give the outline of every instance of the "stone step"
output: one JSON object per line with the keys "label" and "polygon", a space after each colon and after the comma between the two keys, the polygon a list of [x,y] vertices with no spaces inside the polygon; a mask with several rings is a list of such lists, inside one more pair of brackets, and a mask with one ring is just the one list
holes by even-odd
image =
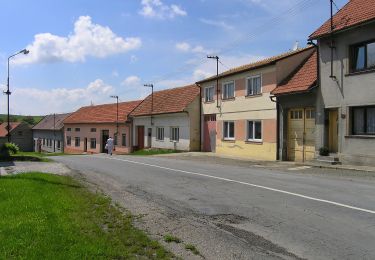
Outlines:
{"label": "stone step", "polygon": [[315,160],[316,162],[321,163],[333,165],[341,164],[341,162],[340,162],[338,157],[334,155],[331,155],[327,156],[317,156],[317,158]]}

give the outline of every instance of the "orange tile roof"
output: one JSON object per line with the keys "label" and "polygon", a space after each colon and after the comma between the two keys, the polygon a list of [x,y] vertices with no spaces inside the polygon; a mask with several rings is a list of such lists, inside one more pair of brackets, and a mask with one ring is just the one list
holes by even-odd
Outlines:
{"label": "orange tile roof", "polygon": [[152,108],[152,96],[150,95],[129,115],[136,116],[151,115],[151,110],[153,114],[161,114],[170,113],[183,112],[186,107],[198,96],[200,92],[200,88],[195,84],[186,86],[154,92],[153,99],[153,111]]}
{"label": "orange tile roof", "polygon": [[[371,21],[375,21],[375,0],[351,0],[335,14],[333,18],[334,32],[337,32],[358,25]],[[330,23],[330,19],[328,19],[320,28],[310,35],[309,39],[316,39],[326,35],[331,32]]]}
{"label": "orange tile roof", "polygon": [[[117,103],[112,103],[114,104],[109,104],[89,106],[83,107],[73,113],[63,121],[64,124],[83,123],[117,123]],[[119,122],[124,122],[128,119],[128,114],[137,106],[141,103],[140,99],[139,101],[119,102]]]}
{"label": "orange tile roof", "polygon": [[[240,66],[231,69],[226,71],[219,74],[219,78],[221,78],[235,74],[255,69],[266,66],[275,64],[278,61],[293,55],[300,53],[309,49],[314,48],[313,46],[307,46],[307,47],[293,51],[290,51],[274,56],[258,61]],[[214,80],[216,79],[216,75],[215,75],[197,82],[197,84],[199,84]]]}
{"label": "orange tile roof", "polygon": [[294,72],[273,90],[270,94],[277,95],[288,94],[307,91],[312,87],[316,86],[317,80],[317,51],[314,51]]}
{"label": "orange tile roof", "polygon": [[[6,137],[7,135],[7,129],[6,127],[8,124],[9,123],[5,122],[0,125],[0,137]],[[11,129],[10,132],[21,124],[21,122],[10,122]]]}

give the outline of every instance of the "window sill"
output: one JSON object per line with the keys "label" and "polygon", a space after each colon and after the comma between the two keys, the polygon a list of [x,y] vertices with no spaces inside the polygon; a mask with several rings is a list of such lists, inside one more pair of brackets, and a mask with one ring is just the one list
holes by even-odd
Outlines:
{"label": "window sill", "polygon": [[235,99],[235,97],[232,98],[222,99],[220,99],[224,102],[229,101],[234,101]]}
{"label": "window sill", "polygon": [[222,139],[222,142],[231,143],[235,143],[235,139]]}
{"label": "window sill", "polygon": [[345,138],[352,139],[375,139],[375,135],[346,135]]}
{"label": "window sill", "polygon": [[375,73],[375,68],[373,68],[369,69],[360,71],[357,71],[351,72],[345,75],[346,77],[350,76],[354,76],[364,74],[371,73]]}
{"label": "window sill", "polygon": [[263,145],[263,141],[250,140],[246,140],[245,143],[248,144]]}
{"label": "window sill", "polygon": [[215,103],[215,100],[211,100],[213,101],[203,101],[204,104],[210,104]]}
{"label": "window sill", "polygon": [[245,98],[252,98],[259,97],[263,95],[261,92],[260,94],[250,95],[246,95]]}

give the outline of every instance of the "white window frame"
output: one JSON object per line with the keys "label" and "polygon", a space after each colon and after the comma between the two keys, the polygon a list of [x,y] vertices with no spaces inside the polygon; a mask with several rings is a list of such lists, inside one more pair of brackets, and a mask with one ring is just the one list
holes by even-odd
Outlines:
{"label": "white window frame", "polygon": [[[263,121],[261,120],[247,120],[246,125],[246,140],[250,142],[263,142]],[[256,122],[260,122],[261,124],[261,139],[256,139],[255,136],[255,124]],[[250,122],[253,122],[253,127],[252,131],[253,133],[253,137],[252,139],[250,138],[249,125]]]}
{"label": "white window frame", "polygon": [[[230,99],[228,100],[235,98],[236,94],[236,92],[235,94],[236,90],[235,81],[226,81],[228,82],[223,82],[222,85],[222,96],[221,94],[222,100],[226,100]],[[233,84],[233,95],[232,97],[228,97],[224,98],[225,89],[226,85],[228,85],[229,84]]]}
{"label": "white window frame", "polygon": [[[263,85],[262,74],[260,74],[256,75],[250,76],[246,78],[246,96],[254,96],[261,95],[263,90]],[[260,93],[254,94],[249,94],[249,87],[250,89],[249,82],[250,78],[251,80],[255,78],[260,78]]]}
{"label": "white window frame", "polygon": [[[223,140],[224,140],[228,141],[227,140],[231,141],[235,140],[235,121],[227,120],[225,121],[223,121],[222,128],[222,132]],[[233,137],[225,137],[225,123],[233,123],[234,130],[233,133]],[[229,130],[229,127],[228,128],[228,136],[230,132]],[[229,126],[229,124],[227,125]]]}
{"label": "white window frame", "polygon": [[[179,142],[180,136],[180,130],[179,132],[180,128],[178,127],[174,126],[170,128],[170,141],[173,142]],[[174,138],[174,131],[172,130],[177,129],[177,138]]]}
{"label": "white window frame", "polygon": [[[75,141],[74,146],[76,147],[80,147],[81,145],[80,140],[81,142],[80,137],[75,137],[74,140]],[[78,146],[77,143],[77,139],[78,141]]]}
{"label": "white window frame", "polygon": [[[215,90],[215,86],[208,86],[210,87],[205,87],[204,90],[204,102],[210,102],[214,101]],[[207,94],[212,88],[212,98],[210,99],[208,99],[208,95]]]}
{"label": "white window frame", "polygon": [[[164,127],[156,127],[156,140],[159,141],[164,141],[165,137],[165,132]],[[163,139],[159,139],[159,130],[162,130],[162,135]]]}

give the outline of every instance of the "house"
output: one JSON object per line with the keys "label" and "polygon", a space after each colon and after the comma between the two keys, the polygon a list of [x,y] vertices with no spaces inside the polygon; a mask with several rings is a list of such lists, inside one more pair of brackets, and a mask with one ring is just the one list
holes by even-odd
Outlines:
{"label": "house", "polygon": [[58,152],[56,153],[64,152],[64,133],[63,128],[64,126],[63,121],[71,114],[68,113],[64,114],[58,114],[48,115],[44,117],[41,121],[32,128],[33,132],[34,147],[34,151],[39,152]]}
{"label": "house", "polygon": [[199,151],[200,147],[200,90],[198,86],[194,85],[187,86],[158,91],[145,98],[142,102],[130,115],[133,120],[133,144],[137,149],[150,148],[158,148],[179,150],[186,151]]}
{"label": "house", "polygon": [[128,102],[123,102],[111,104],[97,105],[83,107],[73,113],[64,120],[64,132],[65,146],[64,151],[67,153],[101,153],[106,152],[105,145],[108,138],[111,137],[114,139],[115,149],[114,153],[121,154],[125,154],[131,152],[130,138],[131,132],[131,121],[128,120],[128,115],[135,107],[139,105],[141,101],[132,101]]}
{"label": "house", "polygon": [[224,72],[216,76],[205,79],[196,83],[201,87],[202,105],[202,150],[208,152],[215,152],[219,154],[263,160],[274,160],[278,159],[277,150],[277,103],[272,101],[270,92],[284,79],[289,75],[315,50],[311,47],[307,47],[288,52],[259,61],[234,68]]}
{"label": "house", "polygon": [[[10,128],[11,142],[17,144],[21,151],[29,152],[33,150],[32,128],[33,127],[28,124],[23,122],[10,122]],[[7,128],[8,124],[9,123],[5,122],[0,125],[0,145],[1,147],[4,143],[8,142],[8,133]]]}
{"label": "house", "polygon": [[313,50],[291,74],[278,84],[276,88],[271,93],[277,99],[278,113],[278,119],[279,145],[278,147],[279,159],[284,160],[304,162],[315,158],[316,145],[315,138],[316,140],[315,130],[316,126],[315,119],[316,115],[318,78],[318,71],[317,50]]}
{"label": "house", "polygon": [[318,147],[327,147],[333,156],[337,157],[342,163],[371,165],[375,165],[375,32],[375,0],[351,0],[333,16],[331,30],[331,20],[326,21],[323,25],[310,35],[310,40],[316,40],[319,48],[319,55],[320,87],[318,91],[319,103],[319,111],[317,111],[317,135]]}

